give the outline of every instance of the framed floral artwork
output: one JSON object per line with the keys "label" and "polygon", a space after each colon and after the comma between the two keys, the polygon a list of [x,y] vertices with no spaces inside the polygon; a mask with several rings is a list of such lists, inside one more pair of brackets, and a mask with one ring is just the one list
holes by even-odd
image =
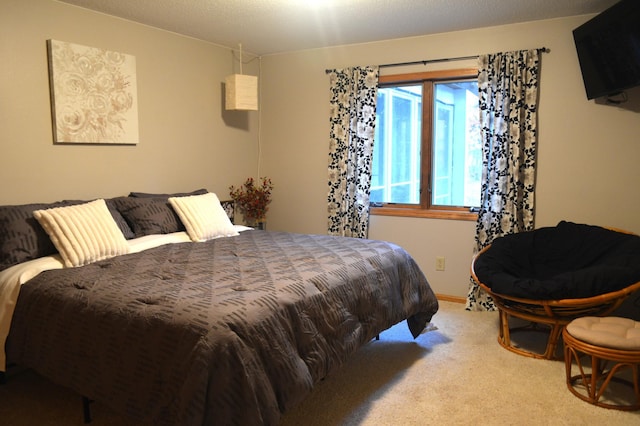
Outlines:
{"label": "framed floral artwork", "polygon": [[54,143],[127,144],[138,144],[138,122],[136,68],[135,56],[56,40],[47,40]]}

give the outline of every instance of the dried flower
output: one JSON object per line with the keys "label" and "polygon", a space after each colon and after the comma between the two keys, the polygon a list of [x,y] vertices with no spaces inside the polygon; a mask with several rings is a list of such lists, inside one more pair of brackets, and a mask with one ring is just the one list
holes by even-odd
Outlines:
{"label": "dried flower", "polygon": [[273,185],[270,179],[266,177],[260,177],[261,184],[257,187],[254,179],[250,177],[246,181],[243,186],[237,188],[230,185],[230,195],[245,218],[249,222],[258,222],[263,221],[268,210],[268,205],[271,201],[271,192],[273,189]]}

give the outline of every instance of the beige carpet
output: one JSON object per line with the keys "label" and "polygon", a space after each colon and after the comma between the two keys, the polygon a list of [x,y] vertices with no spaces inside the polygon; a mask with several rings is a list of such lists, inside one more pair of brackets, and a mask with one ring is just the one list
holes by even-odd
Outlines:
{"label": "beige carpet", "polygon": [[[593,406],[576,398],[566,389],[563,362],[532,359],[514,354],[500,347],[497,342],[497,313],[464,312],[463,305],[449,302],[441,302],[441,306],[432,323],[437,329],[412,339],[404,322],[381,334],[381,340],[371,342],[352,357],[349,362],[323,381],[303,403],[286,414],[282,426],[315,425],[455,425],[640,425],[640,412],[621,412]],[[82,425],[80,396],[52,384],[29,371],[14,373],[5,385],[0,387],[0,425]],[[92,408],[94,426],[127,424],[124,420],[99,403],[93,403]]]}

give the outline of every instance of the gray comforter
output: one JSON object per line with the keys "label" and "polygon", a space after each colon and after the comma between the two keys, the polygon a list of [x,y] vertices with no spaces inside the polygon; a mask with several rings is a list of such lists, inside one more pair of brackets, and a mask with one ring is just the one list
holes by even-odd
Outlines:
{"label": "gray comforter", "polygon": [[200,425],[221,424],[277,424],[282,413],[308,395],[314,384],[344,362],[346,358],[378,333],[405,319],[415,338],[437,310],[438,304],[429,284],[412,258],[401,247],[381,241],[260,231],[248,231],[237,236],[205,242],[168,245],[75,268],[43,272],[21,288],[6,349],[9,361],[34,369],[54,381],[98,401],[131,418],[158,424]]}

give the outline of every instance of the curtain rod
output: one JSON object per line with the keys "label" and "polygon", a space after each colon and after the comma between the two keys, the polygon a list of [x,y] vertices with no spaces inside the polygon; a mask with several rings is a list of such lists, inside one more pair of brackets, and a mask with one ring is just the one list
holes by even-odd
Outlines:
{"label": "curtain rod", "polygon": [[[379,68],[395,67],[399,66],[418,65],[426,65],[432,63],[454,61],[473,59],[477,59],[479,55],[473,55],[471,56],[467,56],[451,58],[446,58],[426,60],[419,61],[405,62],[386,64],[379,65]],[[542,47],[537,49],[540,52],[545,53],[549,51],[546,47]],[[325,71],[327,74],[333,71],[332,69],[326,69]]]}

